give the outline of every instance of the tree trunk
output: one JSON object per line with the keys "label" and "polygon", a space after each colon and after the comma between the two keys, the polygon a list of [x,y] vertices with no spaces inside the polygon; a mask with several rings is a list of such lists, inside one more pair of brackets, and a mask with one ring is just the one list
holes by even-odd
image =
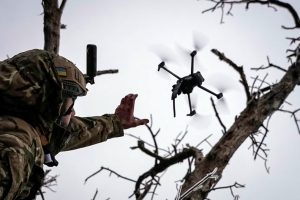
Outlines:
{"label": "tree trunk", "polygon": [[66,0],[63,0],[59,8],[58,5],[58,0],[43,0],[42,3],[44,10],[44,50],[46,50],[54,53],[58,53],[59,51],[60,38],[61,18],[64,6],[65,6]]}

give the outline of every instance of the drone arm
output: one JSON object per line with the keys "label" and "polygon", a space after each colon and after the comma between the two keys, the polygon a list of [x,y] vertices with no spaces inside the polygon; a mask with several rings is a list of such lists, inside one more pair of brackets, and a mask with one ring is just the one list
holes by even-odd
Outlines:
{"label": "drone arm", "polygon": [[211,94],[212,94],[218,98],[219,99],[223,97],[223,94],[221,93],[217,94],[210,90],[200,85],[201,86],[197,86],[200,88]]}
{"label": "drone arm", "polygon": [[158,71],[160,71],[161,67],[163,69],[178,79],[180,79],[180,77],[174,73],[169,70],[165,67],[165,63],[163,62],[161,62],[158,66]]}
{"label": "drone arm", "polygon": [[197,51],[195,50],[192,52],[191,52],[190,56],[191,54],[191,74],[195,73],[194,72],[194,58],[197,53]]}

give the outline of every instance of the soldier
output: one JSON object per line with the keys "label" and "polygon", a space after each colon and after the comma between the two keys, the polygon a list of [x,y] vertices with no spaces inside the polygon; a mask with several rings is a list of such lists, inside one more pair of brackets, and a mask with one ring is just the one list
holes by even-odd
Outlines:
{"label": "soldier", "polygon": [[123,129],[134,127],[148,123],[147,119],[137,120],[133,115],[134,105],[137,95],[129,94],[122,99],[120,104],[116,109],[114,114],[106,114],[102,116],[90,117],[77,117],[73,108],[76,98],[80,96],[85,96],[87,92],[85,78],[78,68],[70,61],[58,55],[42,50],[33,49],[19,54],[11,58],[0,62],[0,200],[23,200],[35,199],[36,193],[40,189],[44,177],[43,164],[50,166],[55,166],[59,163],[55,160],[55,155],[62,151],[77,149],[99,143],[111,138],[123,136]]}

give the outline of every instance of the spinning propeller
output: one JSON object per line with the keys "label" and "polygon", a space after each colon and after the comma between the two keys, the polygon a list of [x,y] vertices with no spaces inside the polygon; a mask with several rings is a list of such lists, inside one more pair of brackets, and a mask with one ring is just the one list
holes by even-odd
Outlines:
{"label": "spinning propeller", "polygon": [[177,79],[176,83],[172,87],[172,92],[171,99],[173,102],[173,113],[176,118],[176,110],[175,99],[181,94],[186,94],[188,98],[189,108],[189,112],[186,116],[192,116],[196,114],[196,110],[194,108],[193,103],[191,99],[191,94],[196,86],[197,87],[213,95],[218,99],[223,99],[223,94],[221,91],[218,93],[211,90],[203,86],[202,84],[205,80],[200,71],[194,72],[195,64],[195,59],[198,51],[202,50],[206,43],[202,36],[198,33],[194,33],[193,37],[194,43],[194,50],[190,51],[180,47],[181,52],[190,57],[190,74],[183,77],[179,76],[170,70],[166,66],[166,62],[172,60],[170,56],[169,57],[167,52],[162,53],[162,51],[157,55],[161,58],[161,62],[158,66],[158,71],[163,70]]}

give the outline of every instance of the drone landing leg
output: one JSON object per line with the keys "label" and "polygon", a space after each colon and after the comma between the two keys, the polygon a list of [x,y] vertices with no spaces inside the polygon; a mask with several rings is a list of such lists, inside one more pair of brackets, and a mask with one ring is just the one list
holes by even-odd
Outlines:
{"label": "drone landing leg", "polygon": [[196,112],[195,110],[192,110],[191,102],[190,93],[187,94],[188,96],[189,105],[190,113],[186,115],[188,116],[192,116],[197,113]]}
{"label": "drone landing leg", "polygon": [[211,94],[212,94],[218,98],[219,99],[223,97],[223,94],[221,93],[217,94],[206,88],[200,85],[201,86],[197,86],[200,88]]}
{"label": "drone landing leg", "polygon": [[173,99],[173,109],[174,119],[176,116],[176,112],[175,103],[175,99]]}

